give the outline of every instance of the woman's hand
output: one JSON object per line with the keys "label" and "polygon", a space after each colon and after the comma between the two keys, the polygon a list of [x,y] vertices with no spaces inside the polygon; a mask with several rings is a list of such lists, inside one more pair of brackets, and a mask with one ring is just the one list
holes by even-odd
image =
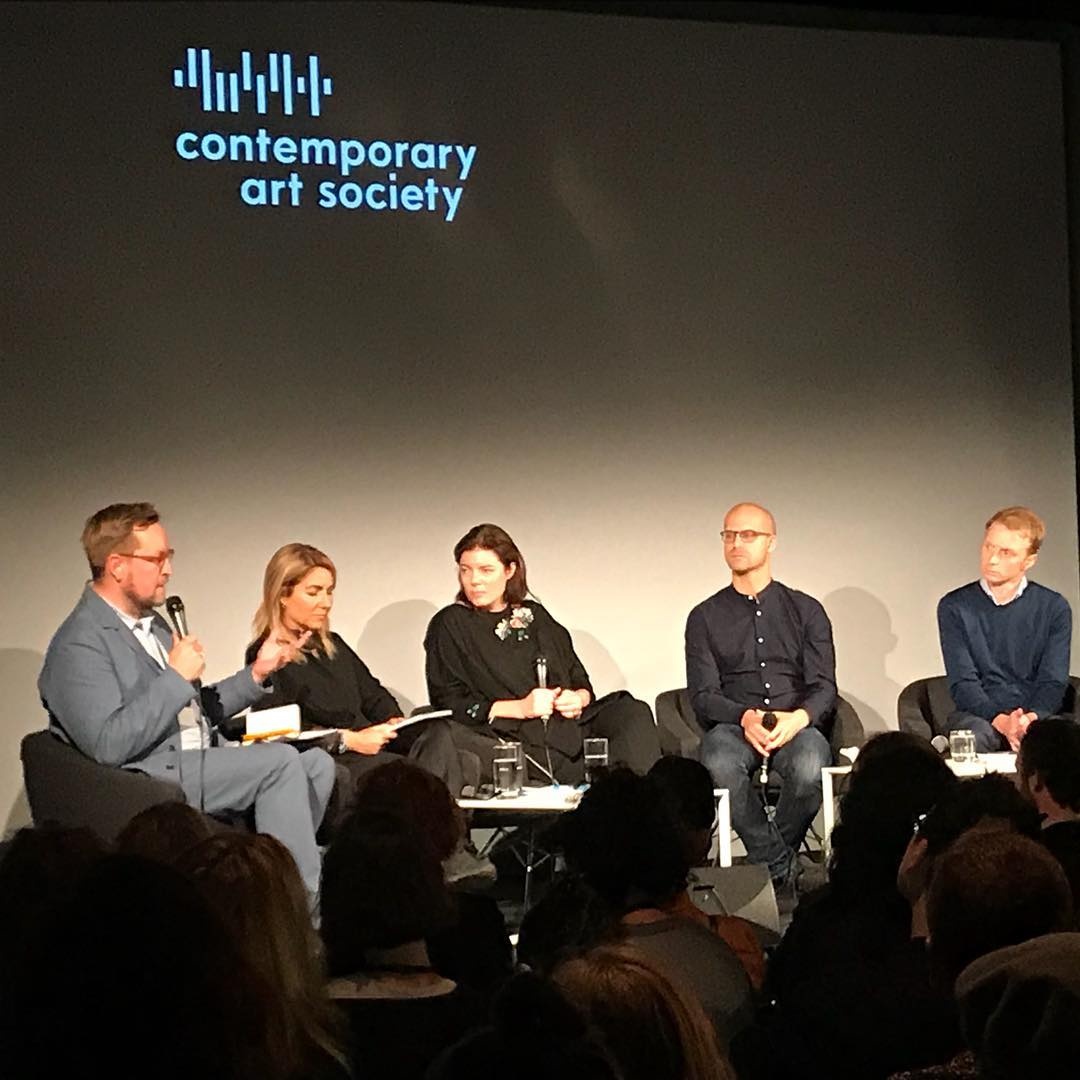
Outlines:
{"label": "woman's hand", "polygon": [[524,698],[519,700],[524,719],[550,716],[555,710],[555,703],[557,698],[562,692],[562,688],[548,689],[537,688],[533,690]]}
{"label": "woman's hand", "polygon": [[554,703],[555,709],[563,718],[573,720],[579,719],[584,709],[589,703],[591,696],[586,690],[563,690],[558,695]]}
{"label": "woman's hand", "polygon": [[367,755],[374,755],[380,752],[386,744],[396,738],[396,733],[392,722],[379,723],[360,730],[341,730],[342,743],[348,750]]}

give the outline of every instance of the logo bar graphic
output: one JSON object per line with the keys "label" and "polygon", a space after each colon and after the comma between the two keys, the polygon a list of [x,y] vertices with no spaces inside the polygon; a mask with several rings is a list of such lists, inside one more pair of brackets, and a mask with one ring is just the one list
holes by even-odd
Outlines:
{"label": "logo bar graphic", "polygon": [[257,113],[267,115],[271,95],[280,95],[283,115],[293,116],[297,96],[307,96],[310,116],[320,117],[323,98],[331,96],[333,88],[332,78],[320,74],[319,56],[309,54],[306,64],[298,68],[306,74],[295,74],[293,56],[289,53],[270,52],[267,56],[267,72],[254,72],[251,51],[241,52],[241,71],[213,71],[210,49],[189,47],[186,51],[186,66],[173,69],[173,83],[176,88],[199,89],[203,112],[240,113],[242,94],[253,94]]}

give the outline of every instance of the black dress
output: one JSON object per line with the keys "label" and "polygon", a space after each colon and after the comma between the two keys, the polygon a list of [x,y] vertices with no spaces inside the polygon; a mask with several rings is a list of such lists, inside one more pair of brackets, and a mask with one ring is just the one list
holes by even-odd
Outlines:
{"label": "black dress", "polygon": [[[331,633],[336,655],[329,657],[320,649],[306,650],[304,661],[286,665],[271,676],[272,693],[260,701],[255,708],[262,709],[296,703],[300,708],[302,729],[331,728],[360,730],[402,715],[401,706],[339,635]],[[377,754],[369,755],[347,751],[335,759],[350,776],[345,783],[348,790],[335,792],[335,805],[326,815],[331,820],[343,811],[358,777],[378,765],[406,756],[444,781],[455,798],[462,788],[461,764],[446,721],[438,719],[425,721],[404,729]],[[251,662],[262,643],[262,638],[247,648],[246,662]]]}
{"label": "black dress", "polygon": [[[534,599],[498,612],[479,610],[458,602],[443,609],[432,618],[425,639],[427,685],[432,706],[453,710],[452,734],[458,745],[479,755],[484,776],[491,776],[491,744],[502,736],[522,741],[528,754],[546,766],[545,748],[550,751],[556,779],[564,783],[576,783],[583,777],[582,738],[593,735],[609,738],[609,759],[644,773],[659,758],[659,743],[650,709],[623,690],[596,700],[587,672],[574,650],[570,634]],[[545,729],[542,720],[487,719],[493,701],[521,699],[537,686],[536,659],[542,655],[548,662],[547,686],[586,691],[594,698],[576,722],[554,715]],[[544,779],[537,771],[532,779]]]}

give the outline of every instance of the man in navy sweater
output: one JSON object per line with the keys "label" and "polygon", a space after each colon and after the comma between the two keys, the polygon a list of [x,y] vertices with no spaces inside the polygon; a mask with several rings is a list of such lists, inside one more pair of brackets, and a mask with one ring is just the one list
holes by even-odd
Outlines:
{"label": "man in navy sweater", "polygon": [[947,719],[948,730],[969,729],[975,733],[976,750],[981,753],[1017,749],[1030,722],[1060,711],[1068,683],[1072,618],[1069,604],[1062,595],[1027,579],[1046,533],[1043,521],[1026,507],[1010,507],[996,512],[987,523],[981,554],[981,579],[946,594],[937,605],[940,639],[950,690],[956,709]]}

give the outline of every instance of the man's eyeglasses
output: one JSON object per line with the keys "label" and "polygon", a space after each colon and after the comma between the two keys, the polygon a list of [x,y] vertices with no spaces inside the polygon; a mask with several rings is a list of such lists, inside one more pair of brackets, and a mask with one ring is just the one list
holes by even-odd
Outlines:
{"label": "man's eyeglasses", "polygon": [[773,535],[770,533],[751,530],[722,530],[721,535],[722,539],[725,544],[731,544],[735,542],[736,538],[743,543],[750,543],[760,537]]}
{"label": "man's eyeglasses", "polygon": [[159,570],[163,567],[166,562],[171,562],[175,556],[175,552],[173,548],[166,551],[155,555],[135,553],[127,553],[119,552],[118,554],[124,557],[129,557],[156,564]]}

